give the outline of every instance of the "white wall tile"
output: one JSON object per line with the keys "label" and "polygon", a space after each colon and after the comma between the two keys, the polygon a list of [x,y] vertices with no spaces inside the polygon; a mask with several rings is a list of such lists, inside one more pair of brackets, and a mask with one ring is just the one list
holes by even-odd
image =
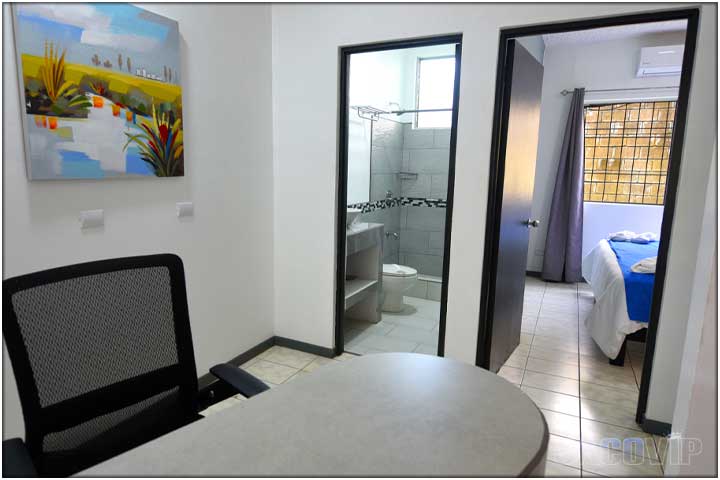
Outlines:
{"label": "white wall tile", "polygon": [[427,299],[436,301],[440,301],[441,295],[441,283],[433,282],[427,282]]}
{"label": "white wall tile", "polygon": [[431,178],[430,198],[442,199],[447,200],[448,180],[448,174],[440,174],[438,175],[432,175]]}
{"label": "white wall tile", "polygon": [[430,148],[426,149],[418,149],[410,150],[410,154],[408,167],[410,172],[416,173],[443,174],[447,174],[448,170],[449,152],[447,148]]}
{"label": "white wall tile", "polygon": [[419,230],[401,230],[400,235],[400,248],[403,252],[420,253],[426,253],[429,247],[429,236],[430,232]]}
{"label": "white wall tile", "polygon": [[434,145],[434,131],[431,129],[415,129],[410,125],[406,124],[404,128],[404,148],[408,149],[427,148],[432,148]]}
{"label": "white wall tile", "polygon": [[421,174],[412,179],[403,179],[400,181],[402,196],[407,197],[414,197],[427,198],[431,197],[431,192],[432,176],[424,174]]}
{"label": "white wall tile", "polygon": [[432,231],[444,231],[445,223],[446,209],[440,208],[418,207],[411,206],[407,208],[407,216],[405,228],[410,229]]}
{"label": "white wall tile", "polygon": [[434,129],[434,147],[440,147],[449,148],[450,142],[450,129]]}

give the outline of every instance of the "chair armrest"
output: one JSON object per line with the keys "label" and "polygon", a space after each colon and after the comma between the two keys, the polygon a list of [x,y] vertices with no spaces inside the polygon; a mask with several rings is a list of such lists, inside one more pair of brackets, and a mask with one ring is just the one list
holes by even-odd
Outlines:
{"label": "chair armrest", "polygon": [[21,438],[11,438],[13,439],[4,440],[2,446],[2,473],[3,477],[37,477],[38,475],[26,446]]}
{"label": "chair armrest", "polygon": [[228,363],[224,363],[213,366],[210,371],[213,375],[233,388],[242,395],[248,398],[263,392],[269,389],[268,385],[249,373],[235,366]]}

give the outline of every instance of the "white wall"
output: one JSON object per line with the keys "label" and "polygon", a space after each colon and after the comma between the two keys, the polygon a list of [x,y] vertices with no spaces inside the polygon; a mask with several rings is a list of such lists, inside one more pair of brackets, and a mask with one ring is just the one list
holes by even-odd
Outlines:
{"label": "white wall", "polygon": [[694,282],[698,260],[704,258],[700,248],[700,240],[707,227],[703,226],[702,212],[706,203],[706,189],[712,171],[710,167],[717,138],[717,6],[702,6],[688,112],[688,123],[686,128],[676,206],[660,317],[658,329],[646,417],[653,420],[671,423],[682,362],[683,344],[688,327],[687,323],[692,305],[691,299],[694,290],[702,287],[702,282],[709,282],[708,278]]}
{"label": "white wall", "polygon": [[[3,5],[3,80],[4,268],[4,278],[47,268],[110,257],[167,252],[179,254],[185,263],[191,322],[198,373],[203,374],[216,362],[225,361],[273,335],[272,217],[273,213],[271,89],[271,8],[266,5],[152,5],[144,7],[180,22],[185,138],[186,176],[182,178],[99,181],[28,182],[26,178],[20,122],[17,78],[8,5]],[[10,363],[3,354],[3,438],[24,434],[21,415]],[[103,230],[81,232],[77,218],[82,209],[105,208],[106,224]],[[175,201],[194,201],[195,216],[181,223],[175,215]]]}
{"label": "white wall", "polygon": [[[572,95],[562,96],[560,91],[583,86],[587,89],[640,88],[660,86],[679,85],[679,76],[639,79],[635,77],[641,47],[684,43],[684,32],[662,34],[651,34],[636,38],[593,43],[567,44],[548,44],[544,52],[544,74],[542,94],[540,132],[531,218],[540,219],[540,227],[531,231],[528,254],[528,271],[541,271],[548,220],[560,152],[571,99]],[[655,98],[659,91],[599,93],[587,92],[586,103],[601,103],[611,101],[634,100]],[[637,209],[630,206],[626,209],[619,207],[609,207],[606,213],[631,218],[636,216]],[[601,229],[603,225],[593,225],[594,219],[586,214],[584,227],[593,230]],[[587,252],[594,246],[583,243],[583,253]],[[628,223],[621,229],[640,230]],[[664,90],[661,94],[666,96],[673,91]],[[602,214],[597,208],[593,211]]]}
{"label": "white wall", "polygon": [[673,434],[668,452],[671,460],[680,459],[680,452],[688,453],[687,439],[699,439],[702,443],[702,451],[686,459],[685,465],[678,462],[666,462],[666,476],[717,476],[717,319],[717,175],[717,151],[716,147],[707,192],[707,202],[703,217],[703,229],[692,292],[692,302],[682,356],[682,363],[672,423]]}
{"label": "white wall", "polygon": [[625,230],[631,230],[637,233],[652,232],[659,235],[661,228],[664,206],[589,202],[584,202],[583,225],[582,254],[584,258],[602,239],[606,239],[609,233]]}
{"label": "white wall", "polygon": [[[456,167],[455,198],[451,252],[446,342],[446,355],[471,363],[475,360],[482,265],[495,76],[499,28],[673,7],[667,4],[541,4],[400,4],[277,4],[273,6],[275,139],[274,149],[275,187],[275,326],[276,334],[328,347],[333,345],[337,163],[338,47],[346,45],[460,32],[464,34]],[[699,211],[705,202],[704,192],[714,135],[716,92],[713,69],[716,61],[713,38],[715,6],[704,4],[701,31],[704,41],[697,54],[698,72],[694,79],[688,128],[694,140],[685,144],[683,169],[678,204],[683,212]],[[688,279],[692,278],[695,262],[671,261],[666,300],[681,305],[665,323],[670,324],[687,313]],[[680,214],[672,240],[680,257],[693,255],[699,220],[693,216]],[[324,205],[328,208],[304,209],[297,207],[298,198],[311,205]],[[573,87],[573,81],[559,89]]]}

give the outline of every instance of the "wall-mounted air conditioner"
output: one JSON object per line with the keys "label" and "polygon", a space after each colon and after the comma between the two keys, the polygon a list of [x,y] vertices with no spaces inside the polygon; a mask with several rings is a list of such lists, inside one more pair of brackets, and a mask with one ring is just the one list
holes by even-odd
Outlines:
{"label": "wall-mounted air conditioner", "polygon": [[670,46],[648,47],[641,49],[640,56],[640,61],[638,66],[637,77],[650,77],[661,76],[678,75],[681,73],[684,45],[672,45]]}

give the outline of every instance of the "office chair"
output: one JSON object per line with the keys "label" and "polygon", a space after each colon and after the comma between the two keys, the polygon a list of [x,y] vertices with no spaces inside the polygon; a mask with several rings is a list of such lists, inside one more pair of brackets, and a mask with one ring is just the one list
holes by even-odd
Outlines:
{"label": "office chair", "polygon": [[[3,280],[3,333],[19,391],[25,425],[25,441],[14,439],[3,442],[3,476],[64,476],[71,475],[199,419],[198,382],[188,312],[183,264],[179,256],[162,254],[97,261],[63,267]],[[219,364],[210,371],[234,391],[248,397],[269,389],[262,381],[230,364]]]}

